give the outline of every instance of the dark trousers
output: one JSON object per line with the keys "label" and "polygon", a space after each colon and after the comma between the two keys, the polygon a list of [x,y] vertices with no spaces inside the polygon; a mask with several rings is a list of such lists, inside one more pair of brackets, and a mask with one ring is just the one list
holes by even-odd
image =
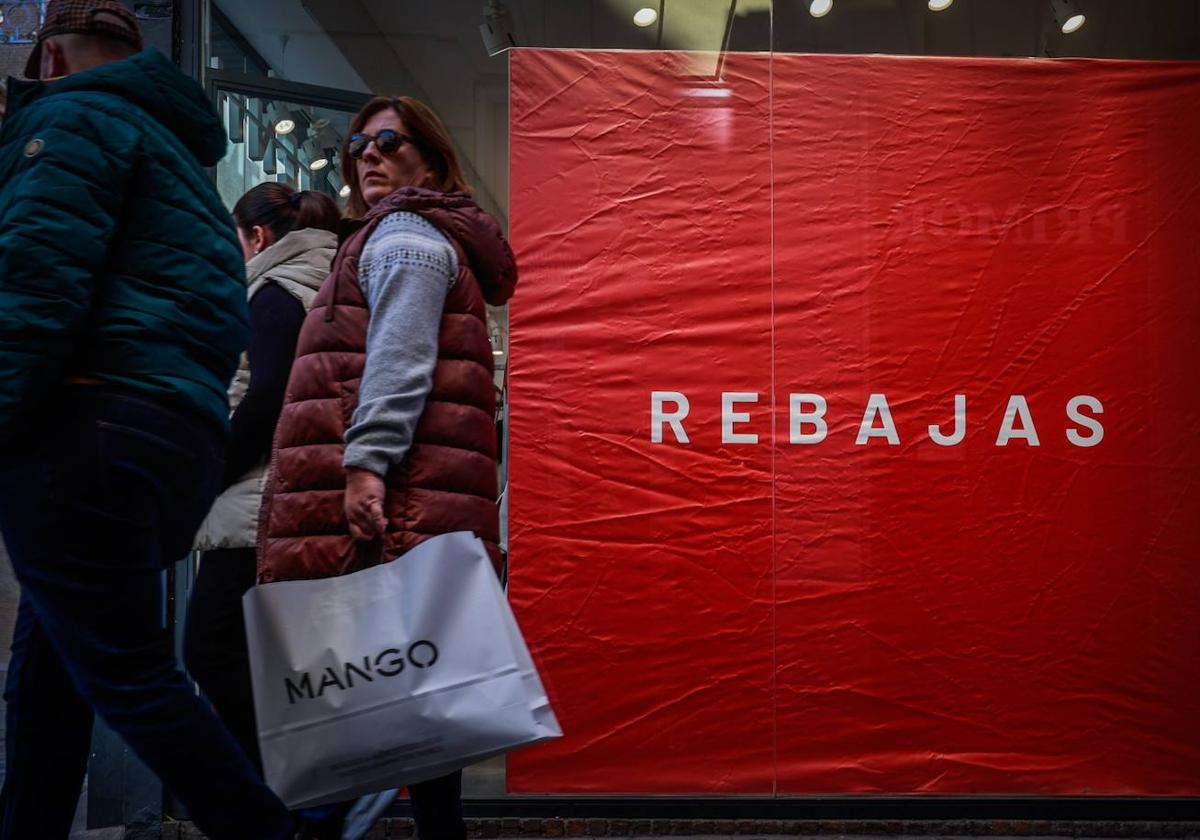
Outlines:
{"label": "dark trousers", "polygon": [[[189,604],[184,643],[184,657],[188,670],[248,755],[261,767],[241,598],[256,581],[255,549],[245,548],[209,551],[203,555]],[[461,803],[461,771],[447,776],[410,786],[409,791],[418,837],[422,840],[461,840],[466,836]],[[337,825],[352,803],[327,809],[330,824]]]}
{"label": "dark trousers", "polygon": [[93,711],[121,736],[184,804],[199,828],[214,840],[290,838],[292,819],[227,730],[175,666],[170,633],[163,626],[163,569],[183,556],[216,491],[221,475],[223,441],[217,432],[153,401],[109,388],[79,386],[65,388],[61,403],[50,407],[19,455],[6,454],[0,474],[0,526],[22,593],[7,683],[7,776],[0,800],[0,840],[66,840],[86,768]]}
{"label": "dark trousers", "polygon": [[240,598],[256,583],[256,551],[252,547],[209,551],[202,554],[199,571],[193,585],[188,607],[184,639],[184,660],[188,672],[197,683],[224,723],[256,766],[261,770],[261,760],[254,710],[245,626]]}

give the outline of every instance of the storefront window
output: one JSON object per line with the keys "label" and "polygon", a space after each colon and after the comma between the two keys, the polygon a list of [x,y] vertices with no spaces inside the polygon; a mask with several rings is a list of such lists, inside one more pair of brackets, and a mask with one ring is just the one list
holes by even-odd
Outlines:
{"label": "storefront window", "polygon": [[[780,475],[826,416],[806,390],[792,408],[799,420],[790,439],[786,376],[803,374],[775,368],[787,349],[779,336],[806,324],[801,315],[855,294],[847,334],[805,334],[811,342],[867,354],[889,336],[889,313],[913,298],[874,293],[866,284],[903,257],[903,243],[924,238],[918,252],[940,279],[956,253],[991,270],[995,265],[971,250],[1009,219],[1022,247],[1062,234],[1085,262],[1093,244],[1120,247],[1143,209],[1123,198],[1077,208],[1065,197],[1052,218],[1022,186],[1033,177],[1014,150],[1038,134],[1014,114],[995,118],[996,88],[977,87],[968,72],[1042,73],[1029,58],[1200,59],[1198,6],[1192,2],[909,0],[466,0],[405,4],[376,0],[211,0],[207,65],[238,150],[217,175],[227,203],[262,178],[340,194],[333,160],[355,101],[374,94],[412,96],[429,104],[450,129],[479,202],[534,253],[529,261],[543,284],[552,278],[596,307],[561,321],[551,305],[515,303],[542,365],[535,403],[522,425],[524,445],[563,436],[571,470],[527,472],[517,507],[536,497],[562,527],[520,519],[550,545],[589,556],[576,570],[595,586],[571,604],[557,604],[552,586],[539,593],[539,608],[560,610],[562,636],[612,658],[589,660],[589,668],[630,668],[631,630],[645,616],[604,614],[587,625],[586,608],[607,598],[652,599],[687,589],[701,614],[719,607],[717,592],[746,601],[726,639],[734,667],[758,655],[753,674],[687,674],[696,690],[656,695],[657,669],[643,662],[601,712],[620,706],[625,717],[586,744],[600,758],[637,728],[662,712],[652,758],[680,769],[625,785],[615,747],[608,777],[549,778],[572,773],[571,756],[525,777],[524,792],[674,793],[805,794],[821,783],[820,762],[790,761],[781,744],[819,738],[801,712],[824,662],[797,677],[776,654],[780,627],[798,629],[792,652],[802,651],[809,599],[834,598],[798,578],[808,541],[848,539],[835,528],[782,545],[788,518],[848,516],[864,528],[883,518],[888,469],[847,473],[843,484],[817,499],[801,479],[813,465],[796,462],[790,476]],[[933,190],[943,159],[901,144],[894,151],[928,167],[896,173],[885,150],[931,109],[945,122],[924,147],[962,158],[962,137],[978,142],[979,157],[962,165],[995,188],[995,198]],[[678,469],[686,490],[652,491],[644,482],[661,465],[643,421],[657,417],[659,435],[687,447],[689,431],[708,422],[720,443],[744,445]],[[1019,60],[975,62],[935,108],[938,62],[923,62],[906,110],[872,97],[919,65],[893,61],[906,56]],[[826,583],[837,598],[888,580],[864,539],[850,540]],[[745,737],[724,733],[727,756],[687,728],[732,694],[795,704],[789,719],[770,701],[732,704],[730,726],[745,726]],[[687,359],[698,390],[719,377],[730,392],[689,406],[679,385],[620,359]],[[636,592],[620,588],[621,565],[669,561],[685,572],[656,578]],[[509,317],[501,308],[491,311],[498,386],[508,403]],[[505,763],[496,760],[468,777],[468,795],[497,796],[505,791]],[[722,504],[740,513],[697,537],[686,525]],[[814,241],[838,241],[813,278],[813,262],[787,261]],[[666,645],[721,626],[696,629],[684,618],[657,628]],[[636,408],[614,409],[611,397],[634,379],[647,381]],[[622,540],[585,539],[588,528],[617,520],[633,522]],[[884,643],[855,661],[865,669],[886,669],[899,654]],[[1075,164],[1053,159],[1053,147],[1032,171],[1038,177]],[[855,117],[812,124],[807,110],[836,114],[840,102]],[[739,494],[721,499],[711,493],[739,469]],[[1037,77],[1020,91],[1025,109],[1049,77]],[[554,378],[577,390],[574,404],[545,384]],[[612,500],[640,493],[643,506],[631,514]],[[710,772],[706,761],[735,768],[749,754],[751,771]],[[957,453],[932,449],[914,470]],[[734,311],[750,326],[733,334],[725,320]],[[865,375],[857,358],[833,379]],[[849,485],[842,510],[820,508]],[[663,661],[691,661],[681,641]],[[929,201],[910,209],[905,197],[918,189]],[[548,213],[550,197],[578,215]],[[696,344],[727,329],[727,344]],[[708,583],[692,592],[685,581],[693,572]],[[1078,122],[1103,130],[1081,105]],[[818,286],[844,270],[844,287]],[[847,689],[846,704],[875,702]],[[285,111],[295,119],[289,132],[278,127]],[[863,426],[866,441],[888,429]],[[863,403],[879,413],[876,393]]]}
{"label": "storefront window", "polygon": [[280,99],[250,96],[230,89],[219,94],[219,105],[227,121],[234,153],[227,156],[217,167],[217,187],[224,201],[231,207],[249,188],[265,181],[279,181],[297,189],[323,192],[344,203],[349,191],[341,179],[340,150],[353,112]]}

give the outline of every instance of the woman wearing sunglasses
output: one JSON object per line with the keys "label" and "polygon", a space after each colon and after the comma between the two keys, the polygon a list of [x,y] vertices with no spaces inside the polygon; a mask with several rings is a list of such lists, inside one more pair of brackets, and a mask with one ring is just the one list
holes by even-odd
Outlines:
{"label": "woman wearing sunglasses", "polygon": [[[485,304],[502,305],[512,296],[517,278],[515,260],[497,222],[473,201],[448,133],[432,110],[409,97],[371,99],[352,121],[342,157],[343,178],[350,187],[349,221],[331,271],[304,323],[274,444],[273,471],[259,525],[259,581],[331,577],[396,557],[431,536],[465,530],[476,533],[499,564],[494,375]],[[461,771],[409,787],[418,836],[424,840],[466,837],[461,808]]]}

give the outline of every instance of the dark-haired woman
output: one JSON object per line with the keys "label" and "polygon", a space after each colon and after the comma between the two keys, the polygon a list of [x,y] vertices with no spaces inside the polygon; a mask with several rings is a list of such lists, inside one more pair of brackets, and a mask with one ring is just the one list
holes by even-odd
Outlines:
{"label": "dark-haired woman", "polygon": [[[447,131],[431,109],[413,99],[376,97],[368,102],[353,120],[342,157],[344,181],[351,187],[349,223],[330,274],[306,320],[287,390],[287,403],[274,444],[271,481],[264,504],[259,545],[260,581],[329,577],[396,557],[431,536],[469,530],[481,538],[495,562],[499,562],[494,375],[485,304],[503,305],[513,293],[517,278],[515,260],[497,222],[472,200]],[[461,809],[461,771],[408,787],[420,840],[458,840],[466,836]]]}
{"label": "dark-haired woman", "polygon": [[337,244],[336,229],[340,213],[331,197],[312,191],[297,192],[283,183],[263,183],[246,192],[232,211],[246,260],[251,327],[250,345],[230,388],[231,436],[226,455],[225,491],[217,498],[194,543],[203,554],[189,605],[184,648],[186,667],[245,751],[261,767],[252,696],[241,596],[254,584],[256,571],[256,533],[268,458],[301,325],[321,283],[326,279]]}

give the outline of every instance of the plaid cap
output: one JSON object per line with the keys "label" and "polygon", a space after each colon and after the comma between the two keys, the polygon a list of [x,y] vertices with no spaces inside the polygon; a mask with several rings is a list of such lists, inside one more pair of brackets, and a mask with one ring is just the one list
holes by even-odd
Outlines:
{"label": "plaid cap", "polygon": [[26,64],[25,77],[32,79],[40,78],[41,51],[44,40],[50,37],[69,33],[106,36],[126,43],[139,52],[143,47],[142,37],[135,14],[120,0],[48,0],[43,26],[38,31],[36,44]]}

